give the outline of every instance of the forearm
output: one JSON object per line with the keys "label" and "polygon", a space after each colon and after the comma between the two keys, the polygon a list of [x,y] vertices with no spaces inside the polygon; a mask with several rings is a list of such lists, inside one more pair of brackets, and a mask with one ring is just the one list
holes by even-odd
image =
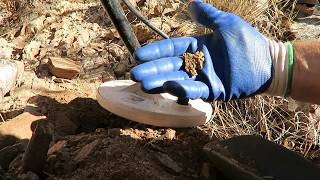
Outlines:
{"label": "forearm", "polygon": [[320,104],[320,41],[313,40],[315,41],[298,41],[293,44],[295,51],[295,63],[293,69],[293,71],[291,97],[296,100],[300,101],[313,103]]}

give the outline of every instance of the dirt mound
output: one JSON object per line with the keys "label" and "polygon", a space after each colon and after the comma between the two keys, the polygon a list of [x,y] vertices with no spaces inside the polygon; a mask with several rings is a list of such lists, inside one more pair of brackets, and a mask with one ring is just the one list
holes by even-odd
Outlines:
{"label": "dirt mound", "polygon": [[[44,170],[45,176],[56,179],[139,179],[199,179],[203,176],[202,169],[207,160],[201,148],[209,141],[209,137],[199,130],[195,129],[182,130],[162,129],[155,130],[150,128],[139,128],[135,129],[131,128],[114,128],[112,129],[98,129],[94,132],[89,134],[84,133],[77,135],[66,136],[55,143],[51,143],[51,147],[48,152],[48,156]],[[17,167],[11,164],[11,167],[6,177],[11,178],[25,176],[20,174],[20,166]],[[13,163],[20,164],[19,160]]]}

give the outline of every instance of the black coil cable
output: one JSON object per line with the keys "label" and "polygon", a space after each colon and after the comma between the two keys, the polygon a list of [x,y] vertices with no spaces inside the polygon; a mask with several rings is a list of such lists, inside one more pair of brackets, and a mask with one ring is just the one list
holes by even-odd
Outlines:
{"label": "black coil cable", "polygon": [[165,33],[161,30],[155,26],[145,17],[128,1],[130,0],[122,0],[124,3],[133,14],[141,21],[155,32],[158,34],[162,37],[166,39],[167,39],[171,38]]}

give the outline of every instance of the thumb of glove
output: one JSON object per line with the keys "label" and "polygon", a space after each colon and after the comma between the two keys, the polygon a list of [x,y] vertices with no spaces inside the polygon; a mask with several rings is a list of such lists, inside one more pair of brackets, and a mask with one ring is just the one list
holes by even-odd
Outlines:
{"label": "thumb of glove", "polygon": [[218,28],[219,28],[222,22],[224,22],[225,17],[229,14],[225,12],[220,10],[219,10],[212,5],[207,3],[205,3],[200,0],[195,0],[191,2],[189,6],[189,11],[193,20],[198,23],[205,26],[205,27],[213,29]]}

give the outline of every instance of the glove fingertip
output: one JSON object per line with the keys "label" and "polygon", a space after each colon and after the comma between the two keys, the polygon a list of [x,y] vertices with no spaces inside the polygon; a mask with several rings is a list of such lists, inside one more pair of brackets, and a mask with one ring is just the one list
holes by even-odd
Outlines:
{"label": "glove fingertip", "polygon": [[175,96],[182,98],[197,99],[201,98],[202,99],[207,99],[209,96],[209,89],[207,85],[203,83],[198,81],[188,80],[184,80],[180,81],[168,81],[164,83],[163,88],[164,92],[166,92]]}
{"label": "glove fingertip", "polygon": [[151,94],[155,94],[162,93],[163,91],[163,87],[158,84],[157,82],[149,81],[142,81],[141,85],[141,89],[145,92]]}
{"label": "glove fingertip", "polygon": [[218,24],[217,25],[217,20],[220,15],[224,13],[224,12],[218,9],[212,5],[207,3],[201,2],[203,1],[195,0],[197,1],[192,1],[189,6],[189,12],[191,13],[192,19],[196,22],[205,26],[209,28],[215,28]]}
{"label": "glove fingertip", "polygon": [[148,55],[146,55],[146,51],[144,50],[142,49],[144,48],[140,48],[136,49],[136,51],[134,52],[134,56],[135,60],[139,61],[143,61]]}
{"label": "glove fingertip", "polygon": [[174,81],[168,81],[164,83],[163,88],[164,92],[168,93],[174,96],[182,98],[186,98],[187,94],[185,90],[178,82]]}
{"label": "glove fingertip", "polygon": [[143,77],[143,73],[141,71],[139,66],[134,67],[130,72],[130,76],[132,78],[130,79],[136,82],[138,82],[142,81]]}

